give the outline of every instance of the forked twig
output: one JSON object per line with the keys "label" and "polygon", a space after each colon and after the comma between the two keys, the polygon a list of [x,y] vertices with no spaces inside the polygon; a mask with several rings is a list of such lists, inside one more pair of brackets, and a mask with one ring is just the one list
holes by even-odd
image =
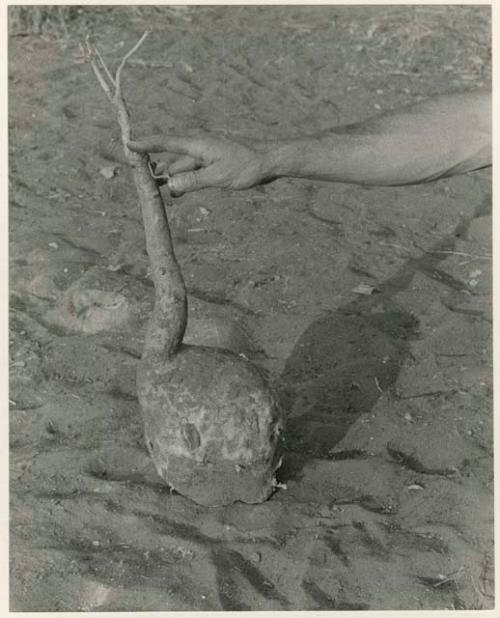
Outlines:
{"label": "forked twig", "polygon": [[86,52],[88,59],[101,87],[112,104],[116,107],[118,120],[121,129],[123,146],[127,157],[130,158],[130,152],[126,145],[131,137],[129,114],[121,90],[121,73],[127,61],[140,47],[150,32],[146,31],[135,45],[125,54],[120,63],[114,77],[96,46],[90,42],[90,37],[86,36]]}
{"label": "forked twig", "polygon": [[92,68],[103,90],[110,101],[119,106],[124,104],[121,94],[121,73],[127,61],[139,48],[149,34],[149,31],[146,31],[132,49],[131,48],[122,59],[117,69],[114,77],[96,46],[90,42],[90,37],[86,36],[86,51]]}

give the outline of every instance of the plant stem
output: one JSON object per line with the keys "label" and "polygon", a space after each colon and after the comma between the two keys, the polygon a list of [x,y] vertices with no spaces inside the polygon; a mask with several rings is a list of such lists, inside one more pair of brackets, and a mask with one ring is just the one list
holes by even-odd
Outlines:
{"label": "plant stem", "polygon": [[[110,88],[95,61],[91,60],[92,67],[102,88],[115,106],[125,155],[131,167],[143,218],[147,250],[150,261],[152,278],[155,289],[155,301],[153,314],[148,324],[142,357],[157,361],[166,360],[174,354],[182,342],[187,320],[187,305],[185,285],[175,254],[164,203],[158,184],[152,177],[149,165],[149,155],[133,152],[126,145],[131,140],[130,117],[121,90],[121,72],[127,59],[138,49],[146,34],[123,59]],[[97,55],[105,74],[111,81],[110,73],[100,55]],[[109,97],[113,89],[114,93]]]}

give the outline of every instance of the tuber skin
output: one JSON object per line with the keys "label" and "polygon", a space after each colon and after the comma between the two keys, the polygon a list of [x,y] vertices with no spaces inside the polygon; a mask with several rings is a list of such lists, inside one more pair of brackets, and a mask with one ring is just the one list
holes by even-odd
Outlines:
{"label": "tuber skin", "polygon": [[155,300],[153,314],[148,323],[144,347],[143,357],[160,362],[171,358],[178,350],[183,338],[187,322],[187,300],[184,280],[174,252],[169,227],[161,194],[158,187],[150,172],[148,155],[144,156],[138,160],[131,151],[127,151],[127,158],[132,168],[134,180],[138,193],[146,235],[146,246],[151,266],[151,274],[155,289]]}
{"label": "tuber skin", "polygon": [[87,43],[91,65],[102,88],[115,108],[125,155],[132,171],[142,213],[155,296],[153,313],[148,323],[143,352],[137,371],[137,390],[144,426],[146,444],[159,474],[173,489],[201,504],[211,506],[230,504],[236,501],[256,503],[266,500],[276,488],[274,475],[281,462],[279,455],[279,437],[283,423],[282,411],[263,374],[247,360],[228,351],[200,346],[187,346],[182,343],[187,321],[187,299],[184,281],[174,250],[164,203],[148,154],[134,152],[126,146],[131,141],[130,118],[121,90],[121,73],[126,61],[145,39],[147,32],[123,59],[114,78],[97,50]]}

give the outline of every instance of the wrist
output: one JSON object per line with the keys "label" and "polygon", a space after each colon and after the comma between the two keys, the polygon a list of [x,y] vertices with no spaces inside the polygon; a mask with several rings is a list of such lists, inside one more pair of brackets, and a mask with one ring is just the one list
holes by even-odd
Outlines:
{"label": "wrist", "polygon": [[270,144],[264,156],[264,166],[270,175],[277,177],[313,177],[318,160],[318,150],[321,150],[320,145],[315,138],[309,138],[305,139],[294,139],[282,140]]}
{"label": "wrist", "polygon": [[301,150],[299,146],[299,142],[293,140],[285,141],[266,142],[262,147],[260,151],[262,173],[265,178],[275,178],[287,176],[295,176],[300,175],[301,163]]}

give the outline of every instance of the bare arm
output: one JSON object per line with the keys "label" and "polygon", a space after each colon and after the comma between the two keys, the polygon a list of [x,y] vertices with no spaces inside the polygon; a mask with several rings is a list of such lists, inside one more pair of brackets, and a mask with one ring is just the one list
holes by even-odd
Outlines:
{"label": "bare arm", "polygon": [[274,147],[268,154],[268,166],[275,175],[294,176],[351,183],[381,185],[393,185],[423,182],[444,176],[473,170],[491,164],[491,108],[490,95],[474,93],[470,94],[444,96],[349,127],[331,132],[315,139],[297,140]]}
{"label": "bare arm", "polygon": [[237,189],[245,189],[270,179],[283,176],[372,185],[397,185],[418,183],[465,172],[491,165],[491,97],[490,93],[477,92],[442,96],[353,125],[337,128],[319,135],[299,139],[260,143],[249,146],[235,142],[211,137],[191,138],[157,138],[132,143],[131,148],[143,151],[168,151],[183,155],[168,168],[172,176],[168,184],[174,192],[193,191],[204,187],[215,186]]}

